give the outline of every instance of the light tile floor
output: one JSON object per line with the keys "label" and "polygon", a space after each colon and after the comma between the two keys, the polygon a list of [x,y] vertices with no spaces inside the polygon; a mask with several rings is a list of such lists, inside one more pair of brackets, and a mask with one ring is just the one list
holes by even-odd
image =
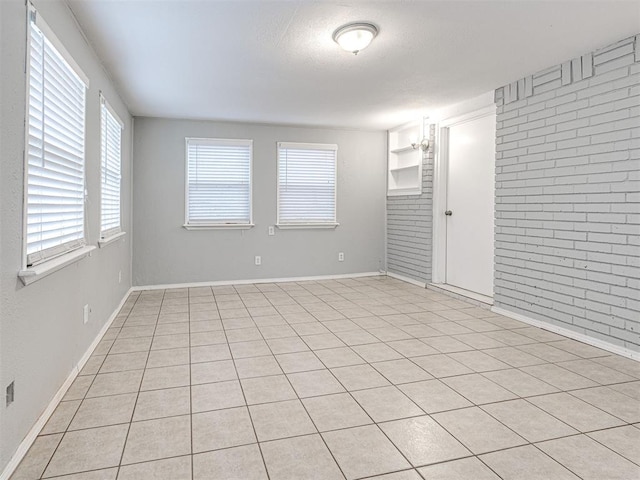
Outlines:
{"label": "light tile floor", "polygon": [[389,480],[445,479],[640,479],[640,364],[544,330],[534,328],[448,296],[385,277],[329,281],[188,288],[132,294],[11,479],[63,478],[69,480],[158,479],[265,479],[278,480],[383,478]]}

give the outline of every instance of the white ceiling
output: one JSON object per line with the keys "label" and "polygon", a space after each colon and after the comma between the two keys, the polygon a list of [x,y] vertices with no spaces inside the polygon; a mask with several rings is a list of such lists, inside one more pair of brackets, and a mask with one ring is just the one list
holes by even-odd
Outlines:
{"label": "white ceiling", "polygon": [[[481,94],[522,77],[640,32],[640,2],[636,1],[524,1],[516,0],[486,1],[428,0],[403,1],[161,0],[67,0],[78,21],[120,89],[133,115],[141,116],[206,119],[384,129],[412,120],[420,115]],[[356,57],[342,50],[331,40],[334,29],[352,20],[376,23],[381,32],[370,46]]]}

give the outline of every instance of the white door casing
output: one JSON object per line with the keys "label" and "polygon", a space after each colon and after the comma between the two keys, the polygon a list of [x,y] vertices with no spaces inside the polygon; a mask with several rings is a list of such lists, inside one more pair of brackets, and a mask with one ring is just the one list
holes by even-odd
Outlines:
{"label": "white door casing", "polygon": [[[494,249],[495,133],[495,105],[469,114],[440,122],[440,147],[436,157],[434,180],[434,283],[441,283],[488,297],[493,297]],[[450,216],[445,216],[445,211],[452,211]]]}

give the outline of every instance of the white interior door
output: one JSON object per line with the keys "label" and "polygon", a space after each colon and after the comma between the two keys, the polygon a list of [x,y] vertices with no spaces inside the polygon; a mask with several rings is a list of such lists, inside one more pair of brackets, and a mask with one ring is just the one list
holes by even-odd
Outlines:
{"label": "white interior door", "polygon": [[487,296],[493,297],[494,239],[495,140],[496,116],[494,112],[455,124],[448,126],[447,214],[446,219],[446,280],[447,284]]}

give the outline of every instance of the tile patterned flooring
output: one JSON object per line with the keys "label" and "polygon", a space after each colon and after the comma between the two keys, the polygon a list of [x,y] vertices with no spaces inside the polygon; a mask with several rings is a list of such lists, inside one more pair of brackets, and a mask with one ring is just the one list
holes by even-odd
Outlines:
{"label": "tile patterned flooring", "polygon": [[448,296],[383,276],[329,281],[188,288],[133,293],[11,479],[63,478],[68,480],[191,479],[376,479],[397,480],[440,479],[640,479],[640,363],[492,313]]}

